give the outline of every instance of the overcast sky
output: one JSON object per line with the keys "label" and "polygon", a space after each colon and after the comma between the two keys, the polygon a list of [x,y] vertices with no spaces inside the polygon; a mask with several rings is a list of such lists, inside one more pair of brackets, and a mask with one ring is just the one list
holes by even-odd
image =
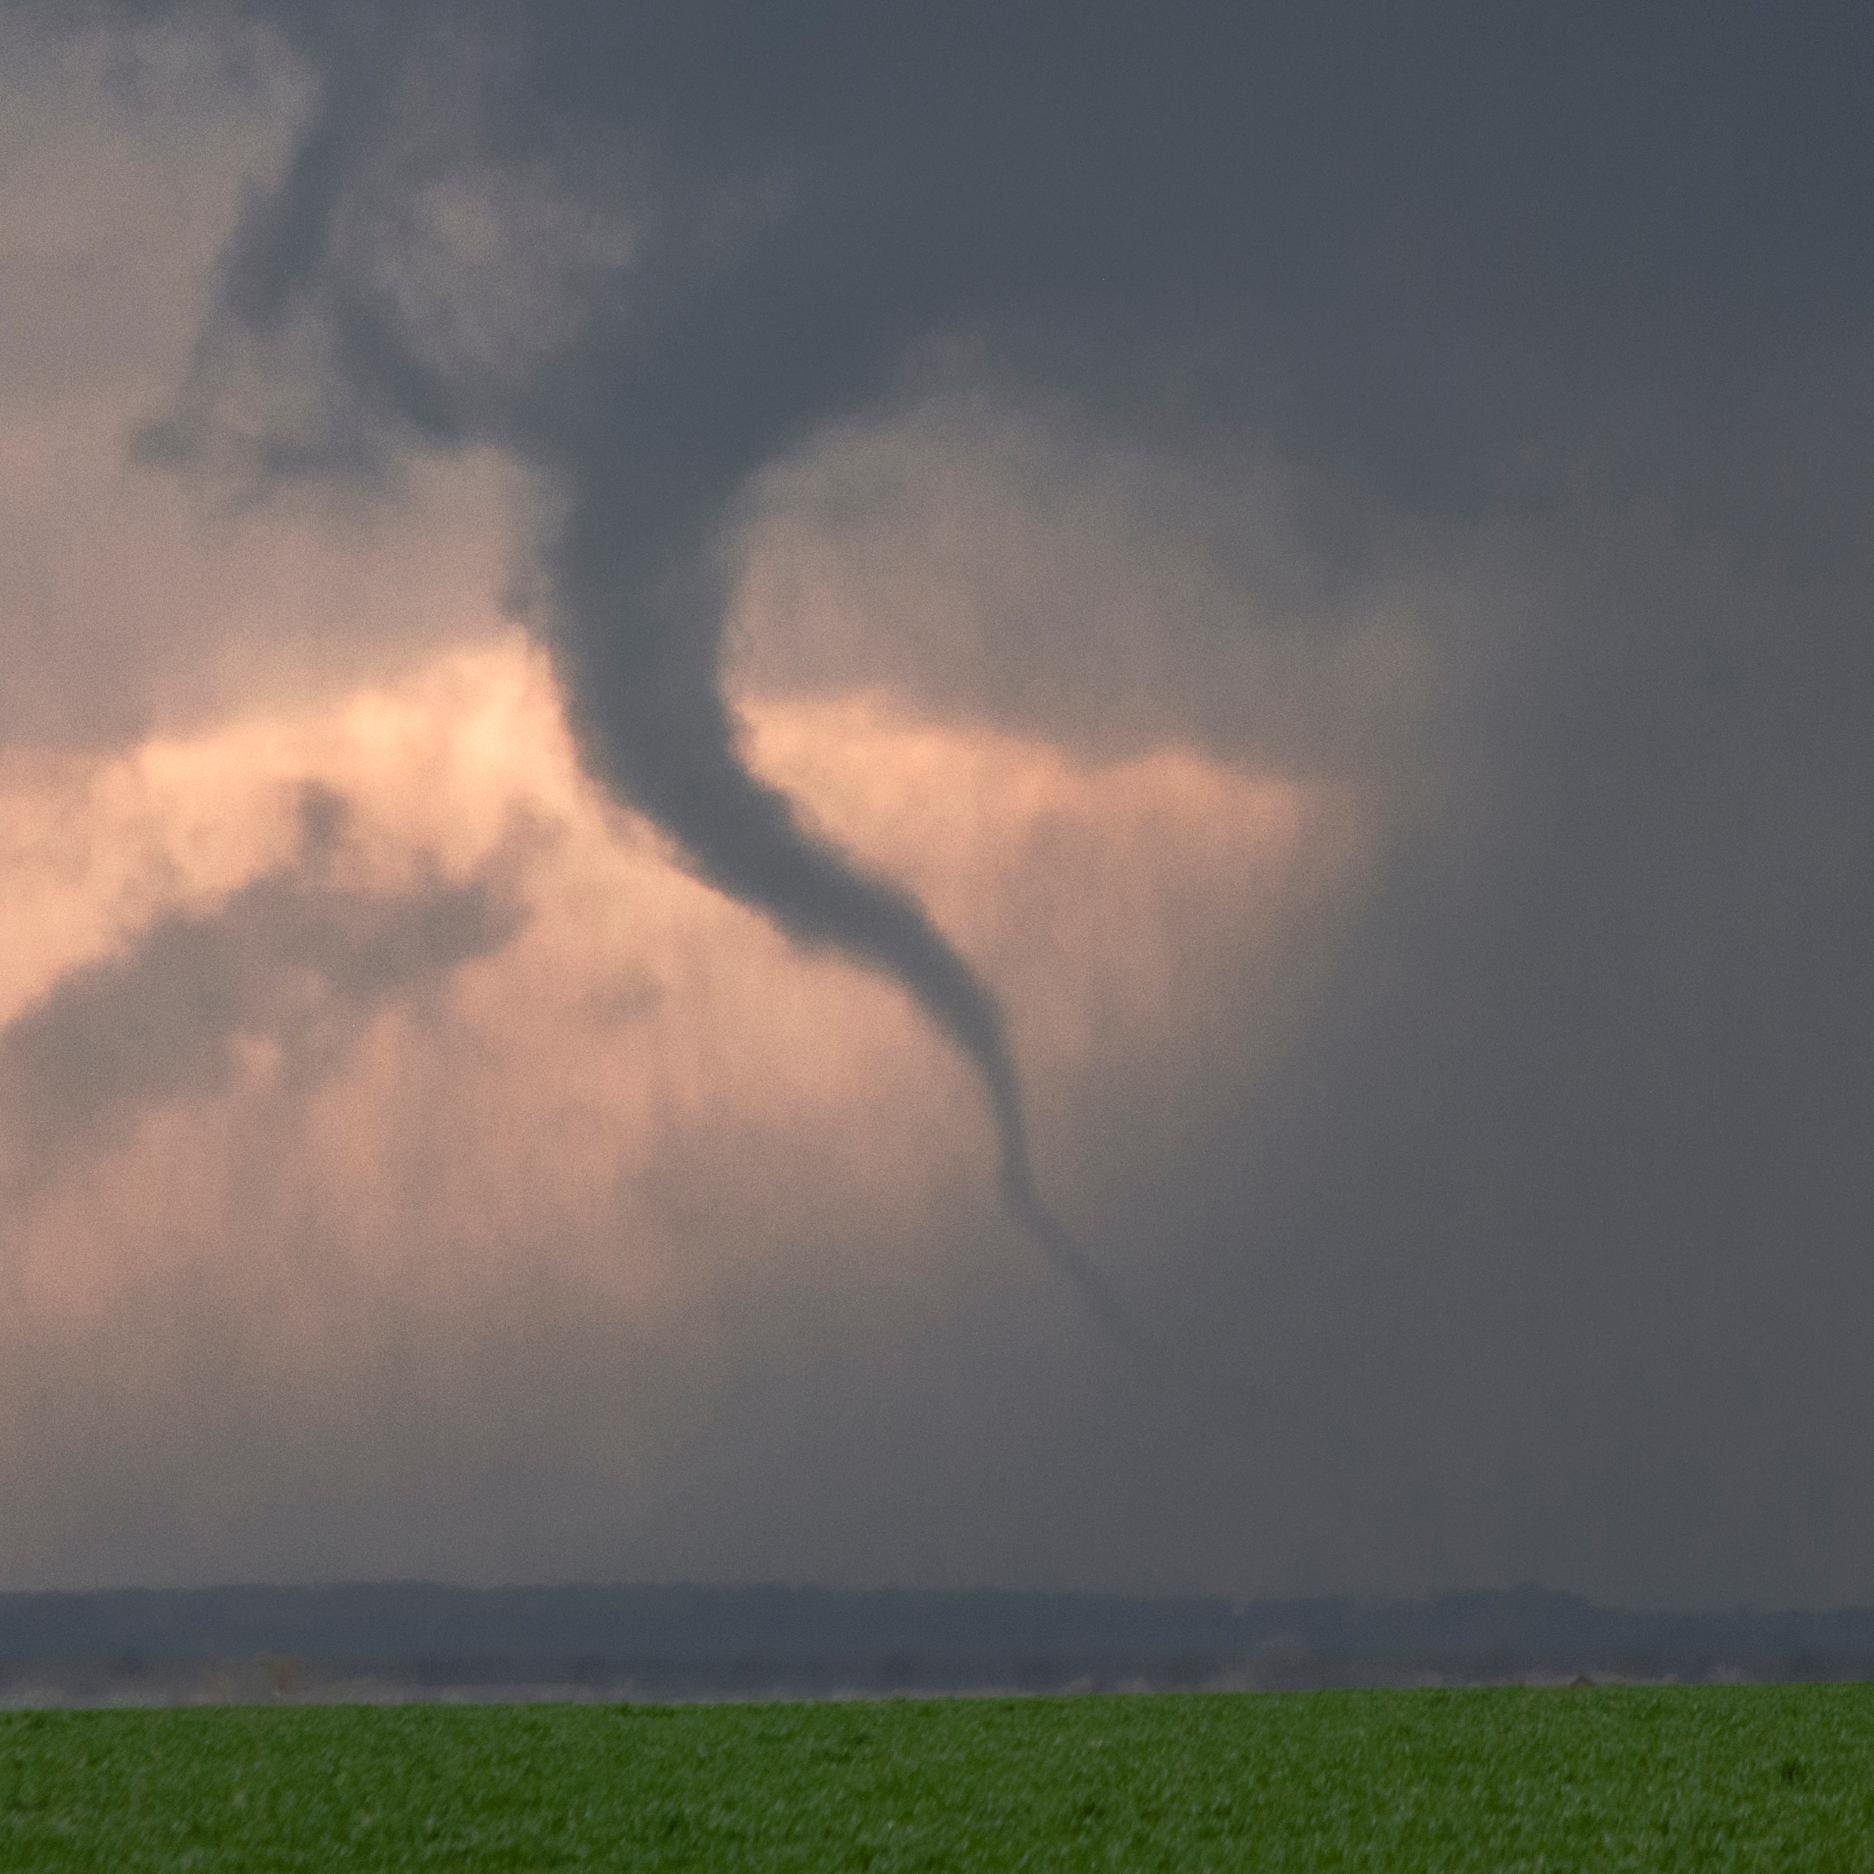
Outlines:
{"label": "overcast sky", "polygon": [[412,1576],[1392,1593],[1531,1580],[1629,1602],[1874,1602],[1874,895],[1865,854],[1874,790],[1874,157],[1866,129],[1874,18],[1845,6],[813,6],[605,0],[11,4],[0,42],[0,1587]]}

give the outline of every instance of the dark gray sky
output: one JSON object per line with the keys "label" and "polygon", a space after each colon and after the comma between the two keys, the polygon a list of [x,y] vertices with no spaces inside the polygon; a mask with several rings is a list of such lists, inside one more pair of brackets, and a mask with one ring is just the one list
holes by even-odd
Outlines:
{"label": "dark gray sky", "polygon": [[[1377,1592],[1531,1579],[1627,1600],[1816,1603],[1874,1598],[1871,893],[1874,288],[1867,22],[1849,8],[728,6],[14,5],[0,27],[0,280],[8,309],[0,522],[0,890],[18,910],[0,987],[3,1584],[425,1573],[460,1579],[652,1577]],[[1019,1213],[1025,1123],[1042,1193],[1170,1372],[1154,1377],[999,1206],[986,1086]]]}

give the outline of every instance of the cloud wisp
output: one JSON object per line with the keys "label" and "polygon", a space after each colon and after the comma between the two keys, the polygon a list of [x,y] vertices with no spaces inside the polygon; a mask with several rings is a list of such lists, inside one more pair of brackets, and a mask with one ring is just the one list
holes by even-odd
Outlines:
{"label": "cloud wisp", "polygon": [[328,787],[311,782],[301,791],[298,848],[286,861],[244,883],[211,911],[175,911],[157,918],[127,949],[72,970],[0,1030],[0,1089],[14,1122],[13,1201],[25,1202],[47,1176],[70,1170],[74,1157],[106,1151],[142,1114],[171,1101],[212,1099],[227,1087],[243,1045],[276,1052],[296,1075],[318,1075],[377,1008],[414,995],[466,962],[496,954],[525,926],[518,845],[497,849],[477,877],[457,882],[428,869],[407,884],[390,888],[346,876],[348,803]]}

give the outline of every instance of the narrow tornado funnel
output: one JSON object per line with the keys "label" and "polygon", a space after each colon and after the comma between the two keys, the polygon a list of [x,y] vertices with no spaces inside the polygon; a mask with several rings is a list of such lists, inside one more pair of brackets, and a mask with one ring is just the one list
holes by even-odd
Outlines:
{"label": "narrow tornado funnel", "polygon": [[[550,485],[558,518],[541,555],[548,637],[585,765],[604,787],[663,827],[702,878],[765,915],[796,942],[834,949],[895,979],[977,1068],[998,1137],[1001,1197],[1010,1216],[1084,1294],[1110,1332],[1141,1345],[1093,1265],[1039,1199],[1027,1142],[1019,1083],[999,1002],[908,892],[857,867],[803,826],[791,802],[747,769],[718,669],[729,596],[718,545],[742,492],[765,465],[875,395],[929,314],[900,290],[908,252],[887,242],[834,243],[838,219],[790,228],[761,222],[728,249],[691,243],[681,213],[645,242],[623,281],[599,286],[533,361],[481,370],[451,340],[464,307],[442,292],[440,329],[383,288],[383,257],[360,231],[378,227],[385,186],[373,163],[398,173],[393,56],[442,57],[421,35],[384,37],[366,15],[340,14],[307,44],[325,84],[276,189],[253,199],[224,260],[222,290],[165,447],[175,454],[210,409],[229,340],[269,343],[296,324],[322,332],[335,437],[499,450]],[[320,460],[318,449],[261,448],[261,462]],[[474,125],[454,153],[474,173]],[[471,302],[475,273],[444,277]]]}
{"label": "narrow tornado funnel", "polygon": [[701,877],[762,912],[797,943],[833,949],[894,979],[973,1065],[982,1084],[996,1136],[999,1192],[1006,1212],[1051,1263],[1078,1288],[1105,1330],[1150,1367],[1160,1364],[1099,1271],[1040,1197],[1030,1153],[1021,1090],[1003,1011],[995,996],[908,891],[855,865],[803,826],[791,801],[748,769],[737,746],[737,725],[720,687],[717,654],[725,596],[719,578],[693,560],[662,580],[645,579],[639,554],[625,546],[625,518],[609,521],[601,492],[590,487],[550,562],[559,609],[556,651],[574,725],[587,764],[621,797],[648,814],[677,841]]}

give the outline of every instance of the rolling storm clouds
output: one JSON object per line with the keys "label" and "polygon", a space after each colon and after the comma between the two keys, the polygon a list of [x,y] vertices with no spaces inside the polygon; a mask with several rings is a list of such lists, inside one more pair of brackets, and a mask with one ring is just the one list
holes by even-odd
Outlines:
{"label": "rolling storm clouds", "polygon": [[[0,28],[0,461],[0,883],[10,927],[0,971],[0,1580],[9,1586],[250,1577],[677,1578],[1376,1592],[1533,1579],[1622,1599],[1823,1603],[1871,1596],[1870,1317],[1870,518],[1874,377],[1863,26],[1844,9],[818,8],[461,4],[12,7]],[[1176,1371],[1155,1384],[1018,1225],[1037,1188],[1121,1315]]]}

